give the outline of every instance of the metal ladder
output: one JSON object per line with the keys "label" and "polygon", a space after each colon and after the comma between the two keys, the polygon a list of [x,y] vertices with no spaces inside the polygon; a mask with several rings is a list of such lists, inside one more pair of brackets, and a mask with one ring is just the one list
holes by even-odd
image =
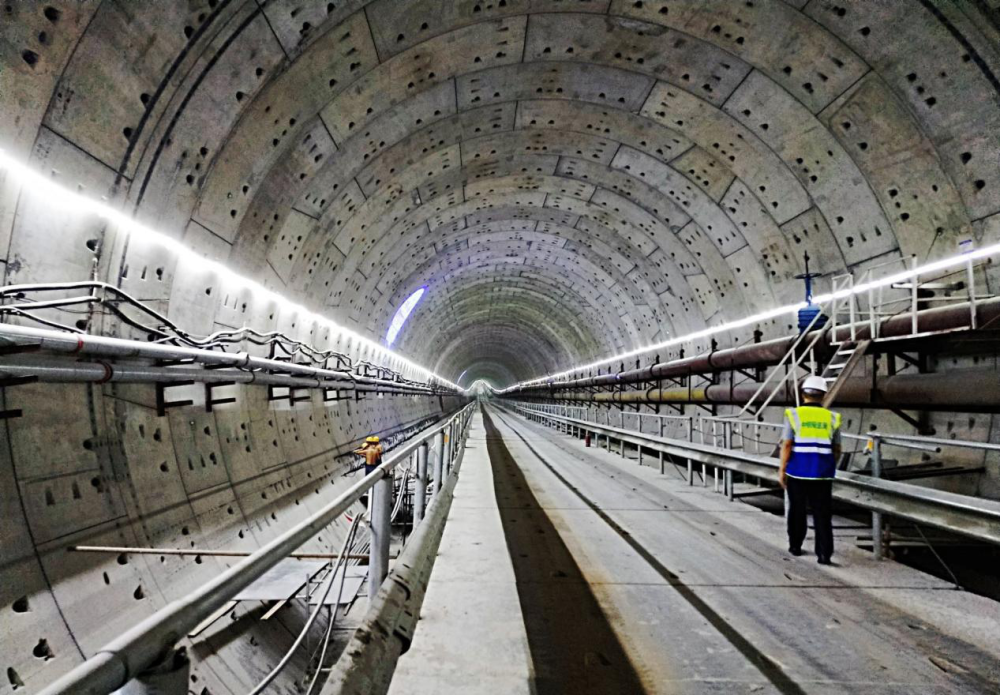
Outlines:
{"label": "metal ladder", "polygon": [[847,379],[867,353],[872,341],[867,339],[855,342],[849,341],[842,342],[831,360],[826,366],[821,376],[828,385],[828,390],[823,399],[822,406],[828,408],[835,400],[838,393]]}

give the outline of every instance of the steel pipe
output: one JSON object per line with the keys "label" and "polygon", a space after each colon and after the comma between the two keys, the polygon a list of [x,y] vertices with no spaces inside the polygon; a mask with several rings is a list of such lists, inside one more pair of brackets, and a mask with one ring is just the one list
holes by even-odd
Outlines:
{"label": "steel pipe", "polygon": [[[978,368],[937,374],[901,374],[879,377],[874,383],[870,377],[854,377],[846,379],[837,397],[836,407],[894,407],[912,410],[948,410],[958,412],[995,412],[1000,409],[1000,373],[993,369]],[[724,405],[743,405],[757,391],[758,383],[735,385],[712,385],[700,388],[679,388],[602,392],[566,392],[557,394],[559,399],[580,402],[613,403],[709,403]],[[786,405],[795,403],[794,385],[786,381],[777,387],[765,388],[762,393],[767,396],[774,394],[771,405]]]}
{"label": "steel pipe", "polygon": [[355,375],[346,371],[325,369],[286,361],[255,357],[246,352],[232,353],[220,351],[174,346],[87,334],[75,334],[52,330],[6,324],[0,324],[0,346],[11,347],[27,347],[49,352],[82,356],[116,359],[136,359],[166,361],[179,361],[188,360],[207,366],[263,371],[321,379],[336,379],[345,381],[397,387],[406,385],[398,382]]}
{"label": "steel pipe", "polygon": [[[515,397],[541,390],[547,391],[551,388],[563,389],[624,384],[697,374],[729,371],[737,369],[773,366],[779,362],[799,336],[791,336],[758,343],[724,349],[622,372],[555,382],[512,391],[509,395]],[[967,327],[969,323],[970,305],[966,303],[924,310],[917,313],[917,330],[922,333],[947,331]],[[912,333],[911,315],[907,313],[887,319],[880,325],[879,338],[902,337]],[[979,326],[1000,319],[1000,297],[978,302],[976,307]],[[816,357],[825,360],[838,348],[832,342],[831,327],[821,329],[824,333],[814,346]],[[856,340],[865,340],[871,335],[868,321],[855,322]],[[838,326],[838,331],[849,331],[849,324]]]}
{"label": "steel pipe", "polygon": [[371,490],[372,498],[370,517],[370,556],[368,574],[368,601],[371,606],[388,572],[391,531],[391,519],[393,488],[393,482],[391,473],[380,478]]}
{"label": "steel pipe", "polygon": [[433,390],[422,386],[348,375],[338,372],[308,377],[232,368],[205,368],[186,366],[162,367],[139,364],[123,364],[100,361],[85,362],[57,357],[16,356],[0,365],[0,378],[35,377],[42,383],[173,383],[193,381],[199,383],[232,383],[267,385],[295,388],[320,388],[350,391],[404,394],[433,394]]}
{"label": "steel pipe", "polygon": [[325,506],[248,557],[183,598],[172,602],[101,648],[97,653],[41,691],[39,695],[105,695],[122,687],[130,680],[154,664],[191,630],[283,559],[326,527],[429,438],[436,435],[471,408],[473,404],[427,430],[389,454],[381,465]]}
{"label": "steel pipe", "polygon": [[415,526],[423,519],[425,506],[428,480],[427,475],[427,464],[428,446],[425,441],[416,452],[417,462],[416,468],[417,472],[415,483],[414,496],[413,500],[414,516],[413,522]]}

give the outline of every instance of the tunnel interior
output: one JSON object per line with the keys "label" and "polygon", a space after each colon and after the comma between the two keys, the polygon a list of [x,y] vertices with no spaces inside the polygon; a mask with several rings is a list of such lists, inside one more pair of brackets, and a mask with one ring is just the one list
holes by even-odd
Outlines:
{"label": "tunnel interior", "polygon": [[[161,409],[165,389],[145,382],[32,383],[4,373],[0,486],[3,504],[0,691],[34,692],[84,660],[115,635],[234,563],[225,558],[66,554],[72,545],[257,549],[347,484],[344,454],[371,431],[393,435],[450,412],[465,399],[457,389],[482,381],[498,389],[604,360],[575,374],[592,376],[795,334],[794,315],[772,316],[686,343],[668,341],[802,301],[804,271],[827,293],[837,276],[877,276],[1000,243],[1000,8],[987,0],[732,0],[260,0],[7,2],[0,8],[0,257],[5,323],[147,342],[163,337],[149,326],[259,357],[275,357],[275,343],[250,339],[247,329],[388,371],[400,379],[442,386],[435,396],[389,393],[360,398],[283,398],[257,384],[181,385],[166,390],[179,406]],[[237,621],[212,633],[195,657],[192,693],[234,693],[230,682],[251,683],[287,646],[305,614],[290,610],[281,622]],[[994,413],[936,409],[921,424],[943,436],[996,442],[1000,421]],[[970,453],[983,472],[942,486],[970,495],[1000,499],[1000,457]],[[845,410],[850,431],[914,432],[914,424],[880,408]],[[996,369],[995,354],[939,354],[931,370]],[[996,294],[1000,276],[994,258],[985,258],[968,273],[983,298]],[[135,301],[98,289],[99,303],[43,305],[84,292],[66,283],[105,283]],[[387,352],[385,338],[399,306],[425,288]],[[89,209],[72,194],[135,217],[138,228]],[[328,549],[344,537],[346,521],[306,548]],[[0,362],[33,364],[34,352],[10,352]],[[212,407],[213,393],[234,401]]]}

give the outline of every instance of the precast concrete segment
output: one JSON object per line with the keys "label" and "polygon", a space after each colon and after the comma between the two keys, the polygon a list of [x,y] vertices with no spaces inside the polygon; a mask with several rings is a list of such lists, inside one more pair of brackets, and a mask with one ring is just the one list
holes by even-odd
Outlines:
{"label": "precast concrete segment", "polygon": [[652,686],[635,667],[571,554],[526,482],[517,462],[510,454],[490,415],[484,412],[488,449],[507,547],[517,581],[517,590],[533,664],[532,691],[544,695],[555,695],[563,693],[598,694],[617,692],[642,694],[649,691]]}
{"label": "precast concrete segment", "polygon": [[473,416],[465,451],[461,476],[455,488],[454,497],[411,647],[400,659],[389,691],[391,695],[437,695],[450,692],[489,695],[496,693],[527,695],[531,694],[532,664],[518,598],[515,575],[504,537],[486,445],[486,435],[481,414]]}
{"label": "precast concrete segment", "polygon": [[[696,628],[690,621],[691,606],[676,595],[678,581],[725,619],[725,624],[774,661],[806,692],[841,692],[846,689],[873,689],[879,692],[994,692],[1000,679],[1000,637],[994,627],[999,613],[993,601],[954,590],[953,586],[900,565],[874,562],[869,553],[854,548],[851,530],[838,531],[838,567],[825,569],[813,562],[786,555],[783,520],[698,488],[689,488],[681,475],[661,476],[655,468],[574,443],[573,439],[504,412],[497,423],[532,488],[591,581],[603,582],[602,604],[633,630],[628,644],[638,662],[669,662],[675,676],[702,669],[702,678],[720,659],[707,663],[691,656],[705,649],[715,631]],[[663,686],[665,692],[704,692],[692,680]],[[665,631],[688,628],[687,641],[703,644],[700,650]],[[677,577],[669,582],[649,563],[649,556]]]}

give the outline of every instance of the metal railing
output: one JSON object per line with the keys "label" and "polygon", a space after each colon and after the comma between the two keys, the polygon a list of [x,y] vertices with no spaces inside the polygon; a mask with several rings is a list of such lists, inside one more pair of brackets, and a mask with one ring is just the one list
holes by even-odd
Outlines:
{"label": "metal railing", "polygon": [[[910,336],[919,335],[918,318],[921,304],[932,302],[969,303],[969,329],[978,328],[977,303],[981,300],[988,299],[990,295],[977,295],[974,260],[970,257],[961,270],[950,271],[945,275],[923,280],[916,274],[905,282],[888,286],[869,287],[860,293],[852,292],[855,287],[896,272],[915,271],[919,264],[916,255],[908,258],[893,259],[868,267],[857,276],[852,271],[831,278],[833,298],[830,305],[830,318],[831,342],[835,344],[848,341],[857,341],[857,328],[867,322],[870,339],[879,339],[882,322],[888,318],[909,313],[911,317]],[[920,297],[921,290],[943,291],[949,293],[946,297]],[[964,275],[964,282],[944,283],[943,279],[955,275]],[[849,292],[846,296],[837,296]],[[846,330],[846,336],[841,335]]]}
{"label": "metal railing", "polygon": [[100,649],[96,654],[43,690],[40,695],[106,694],[117,690],[171,653],[177,642],[274,566],[316,535],[373,487],[372,544],[369,572],[370,596],[374,597],[387,572],[389,531],[388,520],[392,490],[391,472],[436,437],[446,456],[439,457],[434,483],[435,495],[440,489],[450,456],[464,439],[475,403],[471,403],[440,423],[425,430],[387,455],[381,465],[321,509],[192,593],[167,605]]}
{"label": "metal railing", "polygon": [[[833,496],[872,512],[873,545],[876,558],[882,557],[882,514],[889,514],[991,543],[1000,544],[1000,502],[885,479],[881,477],[881,448],[885,446],[937,451],[949,447],[972,449],[988,452],[1000,452],[1000,444],[985,443],[927,437],[874,433],[870,436],[844,435],[852,440],[872,442],[873,475],[838,470]],[[779,423],[743,421],[707,416],[697,418],[686,439],[655,436],[616,426],[594,422],[586,417],[573,417],[570,411],[581,411],[579,407],[556,405],[537,406],[516,402],[502,402],[531,419],[552,421],[578,435],[583,432],[593,432],[598,439],[605,437],[610,452],[610,440],[619,440],[623,457],[627,444],[686,462],[688,485],[695,485],[694,463],[700,464],[702,484],[707,485],[708,467],[714,469],[717,491],[719,486],[719,471],[723,472],[722,491],[734,500],[733,472],[774,483],[778,480],[778,460],[772,456],[734,448],[734,431],[739,433],[741,446],[746,447],[742,427],[781,428]],[[724,446],[715,445],[721,436]],[[694,441],[696,434],[700,435],[700,442]],[[717,429],[709,434],[714,422]],[[660,418],[678,416],[653,415]]]}

